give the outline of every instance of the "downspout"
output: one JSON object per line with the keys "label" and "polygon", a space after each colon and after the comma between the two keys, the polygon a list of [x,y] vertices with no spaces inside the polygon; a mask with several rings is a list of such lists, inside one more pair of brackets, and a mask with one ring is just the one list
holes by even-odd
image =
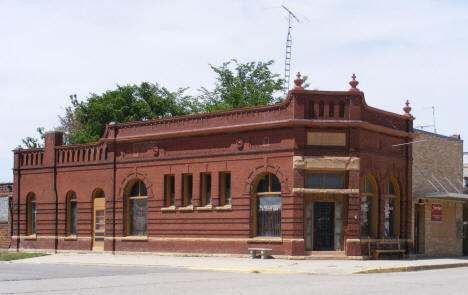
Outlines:
{"label": "downspout", "polygon": [[56,149],[54,145],[53,162],[53,188],[55,200],[55,236],[54,245],[55,253],[57,253],[58,249],[58,203],[57,184],[57,180],[56,182],[57,174],[56,151]]}
{"label": "downspout", "polygon": [[[16,242],[17,242],[16,248],[17,252],[19,252],[20,242],[20,201],[21,192],[20,194],[21,170],[21,159],[22,155],[20,153],[18,156],[18,161],[17,176],[17,187],[16,191],[17,203],[17,221],[16,219],[17,225],[17,229],[16,234],[17,238]],[[13,225],[13,221],[12,219],[12,223]]]}
{"label": "downspout", "polygon": [[116,148],[117,146],[116,142],[117,132],[117,127],[115,127],[114,130],[113,151],[113,201],[112,199],[113,205],[113,216],[112,229],[113,227],[112,234],[112,252],[115,256],[116,243],[115,238],[116,240],[115,234],[116,224],[115,226],[116,205],[116,156],[117,152]]}

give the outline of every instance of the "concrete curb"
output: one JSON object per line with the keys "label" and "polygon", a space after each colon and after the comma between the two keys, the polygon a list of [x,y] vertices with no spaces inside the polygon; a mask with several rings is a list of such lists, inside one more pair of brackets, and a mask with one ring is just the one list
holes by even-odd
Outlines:
{"label": "concrete curb", "polygon": [[354,272],[351,274],[365,274],[378,273],[401,272],[421,271],[423,270],[446,269],[451,268],[468,267],[468,263],[453,263],[451,264],[442,264],[428,265],[410,266],[406,266],[387,268],[370,269],[368,270]]}
{"label": "concrete curb", "polygon": [[218,268],[212,267],[214,268],[202,267],[186,267],[185,269],[189,270],[204,271],[214,271],[225,272],[246,273],[254,273],[275,274],[309,274],[311,273],[301,271],[285,270],[263,269],[250,269],[228,268]]}

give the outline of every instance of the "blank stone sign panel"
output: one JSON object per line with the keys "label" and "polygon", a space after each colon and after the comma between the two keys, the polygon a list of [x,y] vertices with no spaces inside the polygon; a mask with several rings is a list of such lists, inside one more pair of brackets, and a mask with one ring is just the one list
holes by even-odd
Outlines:
{"label": "blank stone sign panel", "polygon": [[307,145],[328,146],[345,146],[346,144],[346,134],[344,133],[328,132],[308,132],[307,135]]}

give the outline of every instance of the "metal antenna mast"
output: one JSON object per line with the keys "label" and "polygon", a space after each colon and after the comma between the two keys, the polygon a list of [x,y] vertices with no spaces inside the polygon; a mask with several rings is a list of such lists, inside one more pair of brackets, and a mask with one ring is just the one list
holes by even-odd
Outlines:
{"label": "metal antenna mast", "polygon": [[298,22],[300,21],[299,20],[288,8],[283,5],[282,4],[282,8],[284,8],[288,13],[288,31],[286,45],[285,67],[284,81],[284,85],[283,87],[285,96],[287,95],[289,88],[290,77],[291,55],[292,45],[291,28],[291,23],[294,19]]}

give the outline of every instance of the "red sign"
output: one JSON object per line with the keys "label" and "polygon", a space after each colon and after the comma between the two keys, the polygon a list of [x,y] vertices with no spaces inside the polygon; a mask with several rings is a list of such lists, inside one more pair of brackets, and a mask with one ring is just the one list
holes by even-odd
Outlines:
{"label": "red sign", "polygon": [[432,204],[431,213],[431,221],[436,222],[441,222],[442,220],[442,205],[440,204]]}

